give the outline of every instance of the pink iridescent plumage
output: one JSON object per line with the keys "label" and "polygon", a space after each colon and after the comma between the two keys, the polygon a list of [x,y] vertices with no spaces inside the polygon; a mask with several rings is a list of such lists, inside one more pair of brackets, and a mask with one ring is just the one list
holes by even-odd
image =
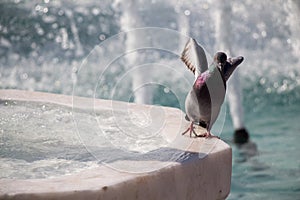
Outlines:
{"label": "pink iridescent plumage", "polygon": [[206,71],[204,72],[200,75],[197,77],[195,84],[195,86],[199,88],[200,87],[206,82],[211,75],[209,71]]}

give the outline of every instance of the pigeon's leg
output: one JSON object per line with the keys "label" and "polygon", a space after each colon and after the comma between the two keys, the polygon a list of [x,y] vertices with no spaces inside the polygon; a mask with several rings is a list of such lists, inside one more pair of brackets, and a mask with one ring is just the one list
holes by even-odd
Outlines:
{"label": "pigeon's leg", "polygon": [[187,130],[182,133],[182,135],[186,134],[188,131],[190,133],[190,137],[192,137],[192,133],[194,133],[196,137],[198,136],[195,131],[194,129],[193,122],[191,124],[187,129]]}

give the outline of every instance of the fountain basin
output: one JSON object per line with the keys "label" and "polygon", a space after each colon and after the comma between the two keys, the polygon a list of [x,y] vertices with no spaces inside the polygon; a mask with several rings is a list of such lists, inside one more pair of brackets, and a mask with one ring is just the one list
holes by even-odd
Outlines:
{"label": "fountain basin", "polygon": [[[63,157],[67,161],[75,161],[81,163],[94,163],[88,167],[80,165],[83,169],[78,170],[73,168],[71,172],[45,177],[0,177],[0,199],[140,199],[225,199],[230,191],[232,159],[231,148],[224,141],[214,138],[208,139],[185,136],[180,135],[189,124],[184,120],[184,113],[177,109],[165,107],[144,105],[114,101],[61,95],[45,93],[13,90],[0,90],[1,109],[6,109],[3,104],[14,101],[16,105],[42,104],[48,105],[60,106],[61,110],[72,108],[72,122],[76,128],[72,142],[72,149],[82,144],[91,155],[77,153],[76,156],[70,156],[69,150]],[[125,132],[110,139],[110,135],[118,134],[112,130],[101,129],[88,129],[94,126],[100,127],[106,123],[114,127],[116,122],[118,129]],[[36,160],[27,160],[29,166],[37,160],[49,159],[46,152]],[[147,132],[140,138],[141,132],[137,135],[131,134],[126,135],[126,131],[135,131],[134,130]],[[149,117],[150,123],[139,124],[145,116]],[[86,111],[91,112],[90,116],[94,117],[82,119],[82,113],[86,115]],[[112,110],[112,116],[117,115],[113,118],[104,113]],[[6,135],[10,128],[6,128],[1,134]],[[125,120],[124,124],[119,119],[120,115]],[[62,120],[63,124],[72,123],[66,120]],[[78,143],[74,142],[77,137],[80,141]],[[128,116],[128,112],[137,117]],[[5,153],[1,157],[9,158]],[[141,117],[141,113],[146,113],[146,115]],[[50,148],[50,154],[55,151]],[[61,146],[67,147],[64,142]],[[58,132],[63,136],[64,132]],[[126,123],[131,124],[126,127]],[[161,120],[165,123],[160,124]]]}

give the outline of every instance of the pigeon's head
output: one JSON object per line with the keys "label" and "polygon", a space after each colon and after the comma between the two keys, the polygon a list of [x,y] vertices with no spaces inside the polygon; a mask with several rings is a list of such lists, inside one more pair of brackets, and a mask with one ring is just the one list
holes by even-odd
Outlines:
{"label": "pigeon's head", "polygon": [[243,62],[244,58],[241,56],[240,56],[233,58],[227,58],[227,55],[223,52],[217,52],[214,57],[214,61],[215,65],[219,68],[222,75],[225,81],[227,81],[233,72],[240,63]]}
{"label": "pigeon's head", "polygon": [[219,67],[224,66],[227,60],[227,55],[223,52],[217,52],[214,57],[214,61]]}

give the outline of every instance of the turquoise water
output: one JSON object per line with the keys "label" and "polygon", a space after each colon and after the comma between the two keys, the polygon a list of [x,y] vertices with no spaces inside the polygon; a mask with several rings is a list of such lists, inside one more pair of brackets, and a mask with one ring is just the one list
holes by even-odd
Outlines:
{"label": "turquoise water", "polygon": [[[234,52],[244,56],[245,60],[241,65],[240,74],[241,84],[243,88],[246,126],[250,133],[251,143],[241,146],[237,146],[231,142],[233,131],[230,116],[227,108],[225,122],[221,137],[233,147],[233,162],[231,194],[228,199],[234,200],[243,199],[256,200],[260,199],[291,200],[300,199],[300,147],[299,143],[300,123],[300,77],[299,56],[292,49],[293,39],[288,23],[289,13],[285,8],[291,6],[285,1],[259,1],[247,0],[242,4],[236,0],[232,0],[235,14],[231,17],[234,34],[232,45]],[[126,68],[126,60],[121,58],[113,61],[113,65],[107,68],[98,64],[107,58],[106,52],[122,52],[126,46],[122,38],[110,43],[103,52],[99,50],[98,54],[88,60],[86,74],[79,73],[82,62],[89,54],[95,46],[122,30],[121,18],[123,10],[120,6],[112,5],[110,1],[68,1],[51,1],[47,0],[33,1],[0,1],[0,89],[16,89],[31,90],[72,95],[73,91],[73,83],[77,81],[76,95],[83,96],[105,98],[113,97],[117,100],[133,101],[132,81],[127,79],[119,84],[120,77],[129,72],[132,68]],[[210,1],[200,0],[191,3],[187,2],[179,5],[177,1],[172,1],[168,4],[162,1],[147,1],[147,6],[141,7],[152,9],[150,14],[141,9],[137,16],[146,22],[142,26],[156,26],[179,31],[180,25],[177,18],[180,9],[190,17],[190,35],[200,41],[211,54],[215,52],[214,23],[213,17],[214,7]],[[182,50],[174,48],[174,52],[149,52],[141,55],[148,58],[137,64],[161,61],[168,64],[168,68],[161,70],[154,70],[153,74],[145,71],[149,77],[154,77],[152,81],[159,84],[153,85],[153,104],[183,108],[184,98],[190,87],[189,82],[181,79],[188,73],[174,53]],[[103,75],[104,86],[96,89],[94,80],[98,81],[99,74]],[[116,85],[115,83],[119,83],[118,87],[122,88],[121,92],[114,96],[110,93]],[[152,17],[161,15],[165,15],[158,20]],[[166,46],[171,42],[166,39]]]}
{"label": "turquoise water", "polygon": [[[249,93],[245,92],[245,98],[252,95],[253,97],[246,100],[248,106],[245,106],[247,126],[250,131],[251,139],[251,143],[240,147],[230,143],[232,130],[228,116],[223,135],[233,148],[233,158],[232,181],[231,193],[228,199],[293,199],[300,199],[300,141],[299,137],[300,129],[299,118],[300,114],[299,93],[299,86],[285,94],[277,94],[257,93],[255,96],[253,91]],[[260,98],[260,104],[255,104],[255,98]]]}

